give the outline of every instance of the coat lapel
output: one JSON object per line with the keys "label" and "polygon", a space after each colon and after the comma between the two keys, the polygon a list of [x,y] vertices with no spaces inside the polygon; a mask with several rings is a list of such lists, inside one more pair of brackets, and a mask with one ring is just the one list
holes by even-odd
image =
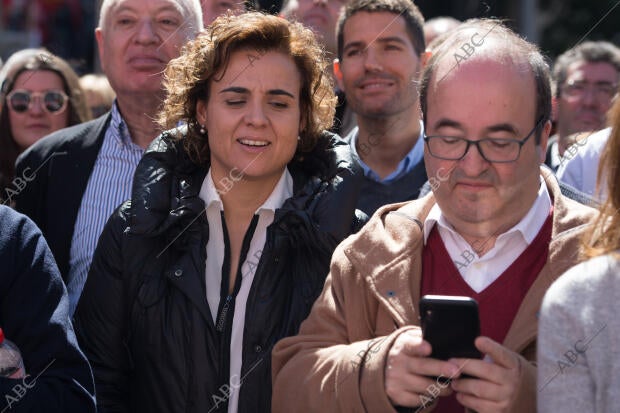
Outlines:
{"label": "coat lapel", "polygon": [[346,252],[351,262],[365,278],[369,288],[383,307],[400,326],[419,323],[416,306],[420,297],[420,276],[422,269],[422,256],[423,243],[422,222],[434,203],[431,196],[423,202],[407,203],[389,207],[378,213],[383,215],[381,220],[371,221],[362,231],[366,232],[365,236],[359,238]]}
{"label": "coat lapel", "polygon": [[[521,303],[504,341],[503,345],[516,352],[521,352],[536,338],[538,327],[538,314],[544,295],[554,281],[567,270],[578,263],[580,259],[580,239],[588,217],[586,210],[593,218],[595,210],[577,203],[562,196],[556,178],[545,173],[545,169],[540,169],[553,201],[553,214],[552,237],[549,247],[549,254],[547,262],[532,285]],[[579,209],[583,211],[574,212]]]}
{"label": "coat lapel", "polygon": [[49,238],[49,244],[60,246],[57,258],[61,272],[65,277],[68,271],[69,253],[76,219],[87,184],[102,144],[110,115],[99,119],[78,133],[60,150],[58,155],[52,157],[49,161],[48,185],[45,189],[47,193],[47,229],[46,234]]}

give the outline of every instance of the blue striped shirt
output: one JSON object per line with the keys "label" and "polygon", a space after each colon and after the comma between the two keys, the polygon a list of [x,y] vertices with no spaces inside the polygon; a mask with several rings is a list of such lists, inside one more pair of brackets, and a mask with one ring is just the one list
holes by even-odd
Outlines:
{"label": "blue striped shirt", "polygon": [[70,314],[73,315],[86,280],[89,269],[98,239],[109,217],[117,207],[131,196],[133,176],[137,166],[143,154],[143,149],[132,141],[126,124],[121,115],[115,102],[111,111],[111,121],[105,133],[104,139],[96,160],[82,199],[75,224],[70,253],[69,270],[67,286],[70,302]]}

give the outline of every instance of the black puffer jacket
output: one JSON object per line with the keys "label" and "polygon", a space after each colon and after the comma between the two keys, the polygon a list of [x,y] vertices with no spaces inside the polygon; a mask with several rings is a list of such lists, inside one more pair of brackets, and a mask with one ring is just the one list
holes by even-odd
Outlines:
{"label": "black puffer jacket", "polygon": [[[204,203],[198,195],[207,170],[191,162],[181,144],[165,133],[154,141],[137,168],[132,199],[121,206],[110,218],[101,236],[76,315],[76,327],[80,344],[92,364],[95,376],[97,398],[101,412],[226,412],[228,396],[228,347],[215,330],[205,292],[205,266],[208,229]],[[334,247],[361,223],[354,213],[359,190],[357,163],[353,161],[347,144],[333,135],[325,135],[312,153],[292,161],[288,166],[294,182],[294,193],[275,214],[274,222],[268,227],[266,240],[247,302],[243,347],[239,412],[269,412],[271,395],[271,349],[279,339],[296,333],[322,289]]]}

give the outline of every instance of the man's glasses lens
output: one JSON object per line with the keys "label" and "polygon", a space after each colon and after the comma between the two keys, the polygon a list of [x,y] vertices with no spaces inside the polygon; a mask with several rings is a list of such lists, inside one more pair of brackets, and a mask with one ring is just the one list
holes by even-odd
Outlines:
{"label": "man's glasses lens", "polygon": [[[513,161],[519,156],[520,146],[518,141],[511,139],[484,139],[475,143],[481,151],[485,159],[492,162],[508,162]],[[428,138],[428,143],[430,151],[432,155],[446,160],[458,160],[463,158],[469,146],[467,140],[451,137],[433,136]]]}
{"label": "man's glasses lens", "polygon": [[582,98],[590,91],[592,91],[595,97],[600,100],[608,100],[614,97],[618,91],[618,84],[606,83],[594,84],[583,82],[569,82],[564,84],[561,90],[567,96],[573,98]]}
{"label": "man's glasses lens", "polygon": [[15,91],[8,95],[8,100],[11,107],[15,112],[22,113],[28,110],[33,103],[35,98],[42,98],[43,109],[50,113],[57,113],[62,111],[66,108],[68,97],[63,92],[57,91],[48,91],[43,93],[39,92]]}
{"label": "man's glasses lens", "polygon": [[460,137],[444,136],[425,136],[424,139],[431,155],[437,158],[447,160],[460,160],[465,156],[472,145],[476,147],[483,158],[489,162],[506,163],[515,161],[520,157],[521,148],[529,138],[533,135],[544,118],[542,116],[536,123],[533,129],[522,139],[485,138],[475,141]]}

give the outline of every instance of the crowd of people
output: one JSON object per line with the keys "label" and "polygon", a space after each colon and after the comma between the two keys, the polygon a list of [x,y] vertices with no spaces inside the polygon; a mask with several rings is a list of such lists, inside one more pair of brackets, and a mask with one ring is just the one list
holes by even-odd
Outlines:
{"label": "crowd of people", "polygon": [[[426,19],[411,0],[287,0],[279,17],[257,11],[258,2],[179,0],[103,0],[95,33],[103,73],[80,78],[65,60],[42,49],[19,50],[0,69],[0,260],[3,265],[0,328],[21,350],[27,378],[0,377],[0,408],[26,412],[417,412],[458,413],[594,411],[615,413],[620,405],[620,325],[613,317],[620,301],[620,216],[620,48],[607,41],[582,41],[558,57],[552,69],[538,47],[497,19]],[[468,297],[477,303],[480,330],[472,344],[481,358],[435,358],[420,319],[420,300],[426,296]],[[463,330],[462,325],[444,325],[444,330]]]}

